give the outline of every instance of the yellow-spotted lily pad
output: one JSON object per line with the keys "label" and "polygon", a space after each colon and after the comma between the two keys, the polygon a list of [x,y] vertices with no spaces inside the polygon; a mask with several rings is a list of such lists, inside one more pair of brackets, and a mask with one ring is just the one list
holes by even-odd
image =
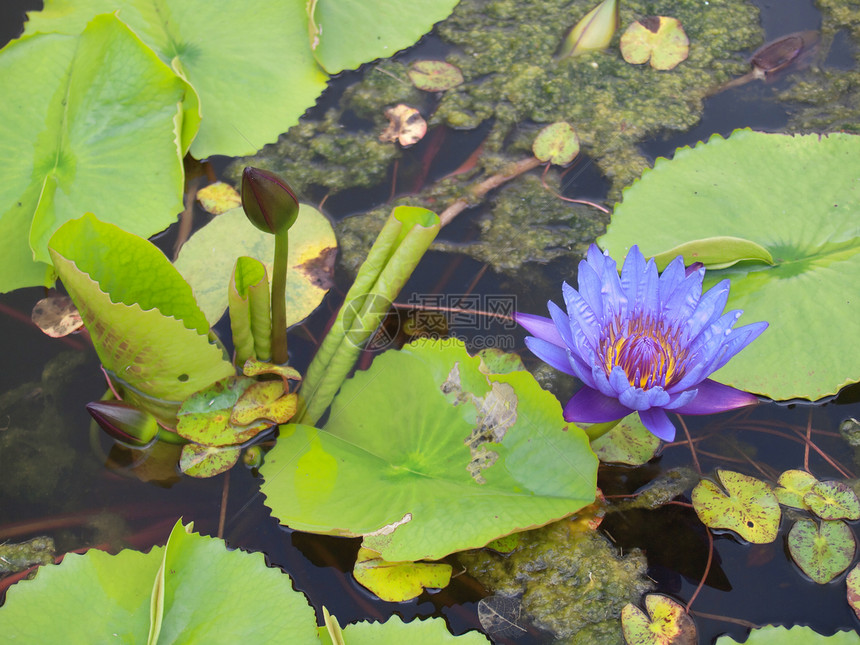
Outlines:
{"label": "yellow-spotted lily pad", "polygon": [[790,554],[799,567],[814,581],[820,584],[825,584],[844,571],[853,560],[856,548],[856,543],[853,533],[848,525],[841,521],[822,521],[818,526],[814,520],[804,519],[795,523],[788,535],[788,545]]}
{"label": "yellow-spotted lily pad", "polygon": [[689,41],[679,20],[671,17],[653,16],[632,23],[621,37],[620,48],[625,61],[632,64],[641,64],[649,61],[653,68],[659,70],[671,70],[687,58],[689,51]]}
{"label": "yellow-spotted lily pad", "polygon": [[847,594],[847,600],[849,605],[854,611],[859,620],[860,618],[860,565],[857,565],[849,572],[846,578]]}
{"label": "yellow-spotted lily pad", "polygon": [[781,474],[778,480],[778,485],[774,491],[780,504],[793,508],[804,510],[809,510],[809,507],[804,500],[804,496],[812,490],[813,486],[819,483],[815,477],[806,471],[798,470],[788,470]]}
{"label": "yellow-spotted lily pad", "polygon": [[217,447],[190,443],[182,447],[179,464],[180,470],[187,475],[198,478],[208,478],[225,472],[236,464],[240,455],[241,449],[236,447]]}
{"label": "yellow-spotted lily pad", "polygon": [[726,492],[720,489],[717,484],[709,480],[702,480],[692,491],[692,502],[699,519],[711,529],[728,529],[734,531],[747,541],[758,544],[770,543],[776,538],[781,515],[779,504],[776,495],[766,483],[752,477],[731,471],[718,470],[717,475]]}
{"label": "yellow-spotted lily pad", "polygon": [[860,501],[852,489],[846,483],[835,481],[828,481],[824,482],[817,482],[803,498],[804,502],[813,513],[824,520],[834,520],[838,519],[855,520],[860,519]]}
{"label": "yellow-spotted lily pad", "polygon": [[391,602],[400,602],[410,600],[421,594],[425,588],[445,588],[450,581],[452,570],[451,565],[440,563],[418,562],[389,562],[380,558],[377,552],[361,547],[359,551],[353,572],[356,581],[383,600]]}
{"label": "yellow-spotted lily pad", "polygon": [[695,645],[697,638],[695,624],[682,606],[671,598],[658,594],[648,594],[645,598],[647,614],[640,608],[632,604],[626,605],[622,611],[622,627],[625,640],[629,645]]}

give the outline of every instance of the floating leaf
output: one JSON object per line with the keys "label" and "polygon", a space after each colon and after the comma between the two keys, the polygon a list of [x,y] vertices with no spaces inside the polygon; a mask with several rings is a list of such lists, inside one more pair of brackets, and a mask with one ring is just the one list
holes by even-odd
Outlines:
{"label": "floating leaf", "polygon": [[670,17],[652,16],[632,23],[620,38],[620,50],[625,61],[632,64],[641,64],[650,61],[651,66],[658,70],[671,70],[687,58],[689,51],[689,41],[678,19]]}
{"label": "floating leaf", "polygon": [[815,477],[806,471],[798,470],[789,470],[782,473],[778,480],[778,486],[774,491],[780,504],[794,508],[804,510],[809,510],[808,505],[804,501],[804,497],[818,481]]}
{"label": "floating leaf", "polygon": [[859,620],[860,618],[860,565],[856,565],[848,574],[846,578],[847,594],[847,600],[849,605],[854,611]]}
{"label": "floating leaf", "polygon": [[82,25],[69,36],[58,34],[20,38],[3,49],[0,58],[0,111],[4,116],[0,125],[0,253],[3,258],[0,287],[3,292],[21,287],[53,284],[54,276],[47,247],[49,238],[63,223],[88,211],[145,238],[168,227],[182,209],[183,166],[176,126],[182,119],[178,106],[190,88],[167,67],[114,15],[105,15]]}
{"label": "floating leaf", "polygon": [[770,543],[776,538],[781,514],[779,504],[776,496],[767,484],[753,477],[730,471],[718,470],[717,475],[721,483],[725,488],[726,494],[711,480],[703,480],[692,490],[692,502],[699,519],[708,527],[714,529],[728,529],[736,532],[744,539],[751,543],[762,544]]}
{"label": "floating leaf", "polygon": [[[244,423],[234,422],[231,417],[235,407],[239,405],[248,390],[258,384],[254,379],[232,376],[219,381],[187,398],[182,404],[177,415],[178,422],[176,428],[177,434],[198,444],[217,447],[230,446],[244,443],[272,425],[270,421],[259,417],[249,418],[254,414],[249,414],[247,408],[255,406],[250,402],[240,406],[240,417],[247,419]],[[277,390],[283,395],[283,388],[280,381],[272,381]],[[271,396],[270,392],[264,396]]]}
{"label": "floating leaf", "polygon": [[[854,631],[838,631],[832,635],[826,636],[819,634],[809,627],[803,626],[795,626],[788,628],[781,626],[768,625],[764,627],[752,629],[747,639],[742,642],[746,645],[856,645],[860,642],[860,636]],[[737,644],[737,641],[725,635],[719,637],[716,641],[716,645],[722,645]]]}
{"label": "floating leaf", "polygon": [[637,413],[626,416],[616,427],[590,443],[592,448],[602,463],[618,463],[630,465],[642,465],[654,457],[661,444],[661,440],[645,428]]}
{"label": "floating leaf", "polygon": [[404,104],[400,104],[394,107],[385,110],[385,116],[389,119],[389,123],[385,130],[379,135],[379,140],[383,142],[399,142],[401,146],[408,147],[415,144],[423,138],[427,130],[427,124],[417,109]]}
{"label": "floating leaf", "polygon": [[297,405],[297,394],[286,394],[282,381],[265,381],[255,383],[248,388],[242,395],[234,408],[230,419],[232,424],[245,425],[259,420],[263,420],[273,424],[285,423],[291,419],[295,413]]}
{"label": "floating leaf", "polygon": [[621,618],[624,637],[627,645],[694,645],[698,642],[695,624],[682,605],[669,597],[658,594],[649,594],[645,596],[646,613],[633,604],[626,605],[622,610]]}
{"label": "floating leaf", "polygon": [[557,122],[543,128],[537,136],[532,147],[533,153],[540,161],[562,166],[571,163],[579,153],[580,145],[575,129],[566,122]]}
{"label": "floating leaf", "polygon": [[481,350],[477,354],[481,360],[481,371],[487,374],[505,374],[511,372],[525,370],[525,367],[519,355],[514,353],[509,353],[497,348],[486,348]]}
{"label": "floating leaf", "polygon": [[[214,325],[227,309],[227,284],[239,256],[250,256],[262,262],[271,275],[274,247],[274,236],[263,233],[249,224],[242,208],[237,208],[217,217],[193,235],[182,248],[176,262],[176,267],[189,283],[206,318]],[[302,204],[296,221],[290,230],[289,263],[286,292],[288,325],[296,324],[309,315],[319,304],[331,286],[336,248],[336,239],[328,219],[312,207]]]}
{"label": "floating leaf", "polygon": [[845,570],[850,564],[854,557],[856,545],[853,533],[848,525],[841,521],[822,521],[817,526],[815,520],[801,519],[794,524],[789,533],[787,540],[790,554],[799,567],[814,581],[824,585]]}
{"label": "floating leaf", "polygon": [[483,629],[491,636],[495,638],[507,638],[514,639],[528,632],[521,619],[522,603],[518,597],[497,594],[482,599],[478,602],[477,611],[479,620]]}
{"label": "floating leaf", "polygon": [[860,343],[810,343],[810,338],[833,337],[833,321],[860,321],[860,299],[846,297],[860,282],[860,195],[856,185],[860,170],[860,137],[844,134],[795,136],[737,131],[727,140],[715,135],[706,143],[676,151],[673,161],[661,159],[624,193],[624,201],[616,207],[606,234],[598,240],[618,261],[634,243],[648,257],[689,241],[728,235],[752,241],[769,252],[775,264],[744,261],[705,276],[709,283],[728,277],[732,282],[727,308],[744,310],[741,322],[770,321],[770,327],[752,345],[715,373],[714,380],[777,399],[805,398],[816,399],[835,393],[844,385],[860,381]]}
{"label": "floating leaf", "polygon": [[382,623],[361,622],[343,627],[344,642],[348,645],[385,645],[389,643],[419,645],[489,645],[489,642],[484,635],[476,631],[471,631],[456,637],[450,633],[443,618],[432,618],[404,623],[397,615],[393,615]]}
{"label": "floating leaf", "polygon": [[[26,643],[146,643],[151,629],[151,606],[156,575],[162,574],[157,615],[152,617],[160,624],[160,642],[224,645],[247,642],[274,643],[287,634],[295,645],[312,645],[317,642],[315,614],[303,594],[293,590],[290,578],[278,570],[267,567],[262,554],[227,549],[223,541],[189,532],[178,521],[165,547],[155,546],[147,553],[124,550],[115,556],[93,549],[82,555],[68,553],[61,564],[41,567],[34,579],[21,581],[10,588],[0,614],[0,629],[5,640]],[[265,616],[260,614],[259,597],[267,598]]]}
{"label": "floating leaf", "polygon": [[619,17],[617,0],[604,0],[590,11],[572,28],[563,41],[558,53],[559,58],[578,55],[587,52],[607,48],[619,24]]}
{"label": "floating leaf", "polygon": [[803,501],[815,515],[824,520],[835,520],[839,519],[854,520],[860,519],[860,502],[852,488],[842,482],[834,481],[816,482],[809,492],[804,495]]}
{"label": "floating leaf", "polygon": [[488,543],[485,548],[493,550],[500,553],[509,553],[515,550],[519,545],[521,541],[521,533],[514,533],[509,535],[496,539]]}
{"label": "floating leaf", "polygon": [[378,553],[365,548],[360,548],[353,572],[354,579],[385,602],[401,602],[413,599],[422,593],[425,588],[444,588],[449,584],[452,571],[451,565],[442,563],[412,562],[389,562],[380,558]]}
{"label": "floating leaf", "polygon": [[407,72],[409,78],[418,89],[431,92],[438,92],[453,88],[463,83],[464,79],[460,69],[448,62],[433,60],[421,60],[412,63]]}
{"label": "floating leaf", "polygon": [[294,368],[287,365],[279,365],[267,362],[250,359],[243,365],[243,373],[247,376],[258,376],[267,374],[280,376],[285,390],[289,389],[289,381],[301,381],[303,376]]}
{"label": "floating leaf", "polygon": [[31,317],[33,323],[47,335],[54,338],[64,337],[79,330],[83,324],[80,314],[69,296],[49,296],[38,301],[32,310]]}
{"label": "floating leaf", "polygon": [[202,207],[208,212],[215,215],[220,215],[234,208],[241,206],[241,198],[237,190],[229,184],[218,181],[198,190],[196,196]]}
{"label": "floating leaf", "polygon": [[681,255],[688,266],[696,262],[701,262],[707,269],[712,270],[726,268],[744,260],[765,262],[770,265],[774,264],[772,256],[765,248],[754,242],[740,238],[727,236],[718,236],[684,243],[674,248],[654,256],[658,270],[662,271],[676,257]]}
{"label": "floating leaf", "polygon": [[128,386],[124,395],[134,404],[171,423],[181,401],[197,391],[234,372],[232,365],[224,359],[221,349],[209,341],[209,324],[197,305],[190,288],[163,254],[148,241],[87,215],[67,223],[51,238],[50,251],[55,265],[64,285],[77,305],[102,364]]}
{"label": "floating leaf", "polygon": [[241,452],[241,448],[235,447],[218,447],[189,443],[182,447],[179,464],[180,470],[187,475],[199,478],[209,478],[225,472],[234,466],[237,462]]}
{"label": "floating leaf", "polygon": [[468,356],[462,342],[418,341],[399,351],[389,351],[377,356],[370,369],[345,382],[332,405],[330,419],[322,430],[302,425],[285,425],[274,449],[269,452],[260,473],[267,479],[261,489],[275,517],[292,528],[320,533],[364,537],[364,545],[390,561],[437,560],[452,552],[481,546],[498,537],[566,516],[594,501],[597,462],[581,430],[564,422],[558,400],[539,386],[529,372],[520,371],[502,375],[484,375],[480,370],[480,358]]}

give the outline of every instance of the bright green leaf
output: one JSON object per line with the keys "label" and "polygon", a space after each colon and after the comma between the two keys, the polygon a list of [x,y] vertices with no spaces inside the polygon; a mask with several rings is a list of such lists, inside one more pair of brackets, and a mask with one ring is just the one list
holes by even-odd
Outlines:
{"label": "bright green leaf", "polygon": [[[431,29],[435,23],[446,18],[457,4],[457,0],[314,0],[310,2],[297,4],[306,5],[310,15],[310,47],[319,64],[330,74],[336,74],[344,70],[356,68],[362,64],[378,58],[386,58],[411,45]],[[308,24],[307,17],[303,24]]]}
{"label": "bright green leaf", "polygon": [[[768,625],[764,627],[753,629],[747,639],[742,642],[746,645],[856,645],[860,642],[860,635],[855,631],[838,631],[833,635],[825,636],[815,632],[812,628],[804,626],[795,626],[788,628],[781,626]],[[739,642],[725,635],[717,638],[716,645],[727,645]]]}
{"label": "bright green leaf", "polygon": [[572,162],[579,153],[580,145],[575,129],[566,122],[557,122],[543,128],[537,136],[532,147],[535,157],[542,162],[548,162],[555,165],[564,166]]}
{"label": "bright green leaf", "polygon": [[47,247],[50,236],[66,221],[88,212],[146,238],[173,223],[181,210],[184,173],[176,128],[183,118],[177,107],[189,89],[113,14],[94,19],[79,36],[84,24],[70,36],[57,34],[25,37],[9,44],[0,55],[0,163],[0,252],[3,258],[0,292],[33,285],[51,286],[53,279]]}
{"label": "bright green leaf", "polygon": [[798,470],[789,470],[782,473],[777,481],[778,485],[774,491],[780,504],[794,508],[804,510],[809,510],[808,505],[804,501],[804,497],[818,481],[815,477],[806,471]]}
{"label": "bright green leaf", "polygon": [[834,481],[816,482],[808,493],[804,494],[803,501],[815,515],[824,520],[835,520],[839,519],[854,520],[860,519],[860,502],[852,488],[842,482]]}
{"label": "bright green leaf", "polygon": [[781,513],[776,496],[767,484],[753,477],[730,471],[718,470],[717,475],[726,492],[722,491],[715,483],[709,480],[703,480],[692,490],[692,502],[699,519],[708,527],[714,529],[727,529],[737,532],[743,539],[756,544],[764,544],[772,542],[777,536]]}
{"label": "bright green leaf", "polygon": [[822,521],[818,525],[814,520],[800,519],[792,526],[787,539],[790,554],[799,567],[814,581],[824,585],[845,570],[853,560],[856,547],[855,538],[849,526],[841,521]]}
{"label": "bright green leaf", "polygon": [[191,145],[191,153],[200,160],[214,154],[235,156],[253,153],[291,127],[324,89],[327,78],[316,65],[307,44],[307,23],[303,2],[257,0],[212,3],[207,0],[165,0],[156,4],[149,0],[47,0],[44,11],[30,12],[25,33],[44,32],[76,33],[96,14],[118,11],[120,18],[168,65],[193,86],[197,96],[189,97],[202,116],[199,133]]}
{"label": "bright green leaf", "polygon": [[[271,275],[275,243],[274,236],[262,232],[250,224],[240,207],[217,217],[191,237],[181,250],[175,265],[191,286],[202,310],[211,324],[215,324],[227,309],[227,286],[238,256],[249,256],[261,261]],[[330,287],[337,244],[333,230],[327,218],[311,206],[301,204],[298,217],[289,234],[289,262],[286,293],[288,325],[293,325],[307,317],[319,304]]]}
{"label": "bright green leaf", "polygon": [[710,238],[688,242],[682,244],[674,248],[654,256],[657,267],[661,272],[676,256],[683,256],[686,266],[700,261],[708,269],[712,270],[726,268],[744,260],[759,261],[770,265],[774,264],[771,254],[757,243],[745,239],[727,236],[719,236]]}
{"label": "bright green leaf", "polygon": [[714,380],[777,399],[803,397],[814,400],[837,392],[842,386],[860,380],[860,344],[848,342],[810,342],[816,338],[833,338],[835,321],[860,321],[860,298],[848,297],[860,282],[860,192],[856,189],[860,170],[860,137],[844,134],[796,136],[760,133],[744,130],[726,139],[714,135],[707,143],[678,150],[671,161],[661,159],[624,193],[624,201],[616,207],[606,234],[598,240],[619,262],[633,243],[648,257],[690,241],[726,236],[748,240],[767,250],[775,264],[743,261],[723,270],[707,272],[707,283],[730,277],[732,283],[727,308],[744,310],[740,323],[767,320],[771,325],[755,342],[715,373]]}
{"label": "bright green leaf", "polygon": [[651,16],[632,23],[622,35],[619,46],[624,60],[632,64],[641,64],[649,61],[653,68],[659,70],[671,70],[687,58],[689,51],[689,41],[678,19],[664,16]]}
{"label": "bright green leaf", "polygon": [[380,645],[390,643],[417,645],[446,645],[450,643],[457,645],[489,645],[489,640],[479,632],[471,631],[456,637],[448,631],[444,618],[431,618],[424,620],[414,620],[405,624],[398,616],[392,615],[385,623],[376,623],[362,622],[346,626],[343,630],[344,642],[348,645]]}
{"label": "bright green leaf", "polygon": [[658,594],[649,594],[645,596],[646,613],[633,604],[626,605],[622,610],[621,618],[624,637],[627,645],[694,645],[698,642],[695,624],[682,605],[669,597]]}
{"label": "bright green leaf", "polygon": [[407,72],[408,77],[417,88],[425,91],[434,92],[445,91],[463,83],[463,75],[457,67],[444,61],[432,60],[421,60],[412,63]]}
{"label": "bright green leaf", "polygon": [[660,439],[645,428],[638,415],[634,413],[626,417],[614,428],[591,442],[591,446],[602,463],[618,463],[630,465],[641,465],[653,458],[660,446]]}
{"label": "bright green leaf", "polygon": [[329,534],[363,536],[365,545],[390,561],[437,560],[454,551],[483,546],[495,538],[569,515],[594,500],[597,462],[581,430],[564,422],[558,400],[540,387],[528,371],[486,376],[480,370],[480,358],[468,356],[462,343],[422,341],[379,355],[370,368],[346,382],[333,402],[329,423],[321,430],[301,425],[286,425],[260,471],[266,480],[262,490],[275,518],[295,529]]}
{"label": "bright green leaf", "polygon": [[443,563],[413,562],[389,562],[382,559],[375,552],[365,548],[360,548],[353,572],[354,579],[385,602],[401,602],[413,599],[419,595],[427,588],[444,588],[449,584],[452,571],[451,565]]}
{"label": "bright green leaf", "polygon": [[174,415],[180,402],[198,390],[234,372],[232,365],[224,359],[221,349],[209,341],[207,321],[198,307],[189,287],[163,254],[147,241],[88,215],[66,223],[51,239],[50,250],[55,265],[64,285],[73,299],[90,334],[102,364],[132,389],[125,391],[132,402],[163,418],[166,411],[159,406],[159,400]]}

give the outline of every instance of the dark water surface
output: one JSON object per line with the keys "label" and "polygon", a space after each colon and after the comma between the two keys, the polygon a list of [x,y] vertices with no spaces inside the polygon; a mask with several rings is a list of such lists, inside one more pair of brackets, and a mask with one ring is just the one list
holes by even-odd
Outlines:
{"label": "dark water surface", "polygon": [[[393,612],[404,618],[445,616],[454,634],[480,627],[475,614],[480,588],[466,576],[456,578],[447,589],[398,605],[379,601],[352,580],[350,572],[359,541],[300,534],[280,527],[258,495],[260,479],[239,465],[229,475],[206,480],[183,478],[168,486],[146,484],[104,465],[109,443],[100,433],[92,433],[84,404],[101,396],[105,388],[95,355],[83,337],[59,341],[43,336],[28,320],[33,304],[45,294],[43,289],[26,289],[0,296],[0,349],[4,366],[0,373],[0,394],[21,388],[14,403],[6,395],[0,418],[0,540],[17,541],[44,534],[54,536],[61,551],[92,545],[145,549],[164,540],[177,517],[194,521],[197,531],[216,535],[225,491],[227,495],[224,537],[230,545],[265,553],[271,563],[288,572],[317,609],[325,605],[343,624],[367,618],[383,620]],[[751,623],[806,624],[825,634],[859,625],[846,602],[844,576],[825,586],[809,582],[786,555],[787,520],[773,545],[747,546],[728,536],[715,536],[715,557],[707,582],[692,606],[702,644],[727,631],[737,638],[747,630],[743,625],[701,615],[724,616]],[[726,434],[720,459],[698,454],[704,473],[719,465],[752,473],[760,465],[768,475],[803,466],[803,445],[793,433],[808,428],[835,433],[843,419],[860,416],[860,388],[853,386],[825,406],[765,404],[736,418],[727,414],[686,420],[692,435]],[[708,553],[707,536],[692,510],[672,505],[657,511],[610,514],[602,527],[624,551],[637,546],[647,551],[650,574],[662,591],[685,603],[691,597],[703,573]],[[642,147],[650,156],[669,156],[676,147],[707,139],[714,131],[726,135],[739,126],[778,132],[787,123],[786,109],[771,98],[778,87],[750,84],[708,99],[704,120],[688,133],[649,142]],[[542,312],[547,298],[513,278],[496,275],[471,258],[430,253],[403,292],[432,292],[441,286],[475,284],[475,293],[517,293],[520,310]],[[688,447],[669,445],[658,459],[639,469],[604,468],[599,484],[607,495],[631,493],[671,468],[692,465]],[[767,38],[819,26],[819,14],[808,0],[759,2]],[[24,11],[39,7],[39,1],[0,2],[0,44],[19,33]],[[336,310],[349,282],[341,275],[338,285],[306,325],[319,334]],[[849,448],[839,438],[816,434],[816,445],[849,468],[858,469]],[[308,363],[315,346],[300,330],[290,337],[294,363],[300,370]],[[70,369],[62,380],[42,382],[43,369],[50,363]],[[838,477],[821,458],[813,454],[809,465],[821,478]],[[387,186],[350,198],[349,204],[377,202]],[[562,279],[571,279],[569,262],[548,265]],[[330,205],[331,212],[349,214],[345,198]],[[597,198],[604,187],[595,172],[591,188]],[[24,431],[41,427],[39,441],[30,441]],[[522,333],[516,332],[517,351],[523,351]],[[460,229],[453,227],[443,233],[450,239]],[[429,49],[439,46],[430,39],[420,45]],[[321,99],[329,102],[337,87]],[[743,455],[758,455],[755,464]],[[49,482],[47,495],[39,486]]]}

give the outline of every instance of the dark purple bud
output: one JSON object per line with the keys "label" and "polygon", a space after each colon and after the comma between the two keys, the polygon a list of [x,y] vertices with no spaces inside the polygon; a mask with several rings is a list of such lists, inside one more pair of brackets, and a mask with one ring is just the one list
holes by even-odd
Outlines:
{"label": "dark purple bud", "polygon": [[119,442],[134,448],[143,448],[149,446],[156,440],[159,428],[155,417],[147,412],[138,409],[118,401],[98,401],[89,403],[86,407],[89,413],[103,430],[114,439]]}
{"label": "dark purple bud", "polygon": [[295,221],[299,210],[298,200],[287,182],[269,171],[251,167],[247,167],[243,170],[241,193],[241,197],[243,208],[248,218],[256,227],[265,232],[273,234],[291,227]]}

